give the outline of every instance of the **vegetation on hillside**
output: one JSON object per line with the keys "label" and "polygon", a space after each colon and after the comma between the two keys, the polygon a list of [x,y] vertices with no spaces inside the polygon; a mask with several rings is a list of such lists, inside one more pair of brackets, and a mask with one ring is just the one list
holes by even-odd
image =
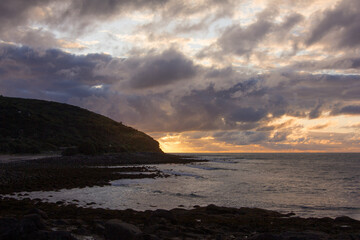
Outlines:
{"label": "vegetation on hillside", "polygon": [[40,100],[13,98],[0,96],[0,153],[37,153],[47,151],[52,151],[65,150],[64,154],[73,154],[77,152],[88,154],[92,154],[112,152],[161,152],[158,142],[153,139],[144,133],[103,116],[75,106],[59,103]]}

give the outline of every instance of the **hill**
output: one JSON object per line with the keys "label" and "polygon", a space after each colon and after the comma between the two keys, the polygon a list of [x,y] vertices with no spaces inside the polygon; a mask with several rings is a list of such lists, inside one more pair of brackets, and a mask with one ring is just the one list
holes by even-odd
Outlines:
{"label": "hill", "polygon": [[14,98],[0,96],[0,153],[37,153],[47,151],[55,151],[63,149],[82,152],[89,154],[113,152],[162,152],[159,147],[159,143],[146,134],[135,129],[124,125],[109,118],[75,106],[54,102],[30,99]]}

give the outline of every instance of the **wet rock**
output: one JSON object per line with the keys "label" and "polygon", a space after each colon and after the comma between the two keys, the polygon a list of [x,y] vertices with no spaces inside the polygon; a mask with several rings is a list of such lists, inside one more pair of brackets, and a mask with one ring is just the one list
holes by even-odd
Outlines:
{"label": "wet rock", "polygon": [[45,222],[40,215],[36,214],[28,214],[30,215],[25,215],[22,222],[27,221],[32,221],[35,225],[37,229],[42,230],[46,228]]}
{"label": "wet rock", "polygon": [[53,224],[58,225],[70,225],[69,221],[68,221],[64,219],[57,219],[53,221]]}
{"label": "wet rock", "polygon": [[64,231],[39,231],[27,237],[26,239],[28,239],[49,240],[78,240],[68,232]]}
{"label": "wet rock", "polygon": [[17,234],[18,221],[16,219],[12,218],[0,218],[0,239],[16,239],[15,237]]}
{"label": "wet rock", "polygon": [[40,230],[37,225],[35,221],[34,220],[29,218],[24,218],[26,219],[21,220],[17,229],[18,233],[21,234],[29,234],[37,231]]}
{"label": "wet rock", "polygon": [[72,231],[74,233],[80,235],[86,235],[91,233],[84,227],[81,226],[76,229]]}
{"label": "wet rock", "polygon": [[160,209],[158,209],[154,211],[151,216],[151,219],[158,218],[162,218],[167,220],[170,221],[174,222],[176,220],[174,215],[171,211]]}
{"label": "wet rock", "polygon": [[134,225],[123,222],[117,219],[114,219],[107,221],[105,225],[105,236],[107,240],[121,240],[134,239],[142,233],[140,229]]}
{"label": "wet rock", "polygon": [[26,212],[26,215],[32,214],[36,214],[40,216],[44,219],[48,219],[48,215],[43,211],[39,209],[35,208],[33,208],[29,210]]}
{"label": "wet rock", "polygon": [[283,238],[279,238],[281,239],[288,240],[318,240],[329,239],[329,237],[327,234],[320,232],[286,232],[279,235]]}
{"label": "wet rock", "polygon": [[103,235],[105,234],[105,229],[104,225],[100,224],[101,223],[96,223],[94,227],[94,231],[98,234]]}
{"label": "wet rock", "polygon": [[249,240],[282,240],[284,239],[280,236],[270,233],[259,233],[261,234],[257,234],[249,238]]}
{"label": "wet rock", "polygon": [[346,223],[357,222],[357,221],[349,217],[345,216],[340,216],[342,217],[336,217],[335,220],[336,223]]}
{"label": "wet rock", "polygon": [[160,238],[155,235],[151,234],[143,234],[139,236],[140,239],[147,240],[160,240]]}

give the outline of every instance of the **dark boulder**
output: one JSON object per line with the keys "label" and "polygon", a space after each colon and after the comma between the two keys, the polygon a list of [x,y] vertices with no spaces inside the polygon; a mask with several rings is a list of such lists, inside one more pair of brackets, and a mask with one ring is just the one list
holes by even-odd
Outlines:
{"label": "dark boulder", "polygon": [[123,222],[117,219],[113,219],[108,221],[107,221],[105,225],[105,236],[107,240],[128,240],[135,239],[142,234],[142,232],[139,228],[134,225]]}
{"label": "dark boulder", "polygon": [[175,222],[176,219],[174,215],[171,211],[160,209],[158,209],[154,211],[151,215],[150,219],[153,220],[155,218],[162,218],[172,222]]}
{"label": "dark boulder", "polygon": [[76,238],[72,236],[69,232],[63,231],[39,231],[37,232],[36,232],[31,235],[29,235],[26,239],[48,240],[77,240]]}
{"label": "dark boulder", "polygon": [[35,226],[37,231],[38,230],[42,230],[46,228],[45,223],[41,216],[37,214],[29,214],[24,216],[22,221],[21,222],[21,223],[28,222],[30,223],[31,221]]}
{"label": "dark boulder", "polygon": [[26,215],[32,214],[36,214],[40,216],[44,219],[48,219],[48,215],[43,211],[39,209],[35,208],[33,208],[29,210],[26,212]]}
{"label": "dark boulder", "polygon": [[0,239],[16,239],[18,224],[18,220],[17,220],[13,218],[0,218]]}

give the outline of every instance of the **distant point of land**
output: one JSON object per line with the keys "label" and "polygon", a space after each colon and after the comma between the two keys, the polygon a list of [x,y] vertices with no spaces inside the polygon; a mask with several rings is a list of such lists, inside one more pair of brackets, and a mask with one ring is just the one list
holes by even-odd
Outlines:
{"label": "distant point of land", "polygon": [[66,155],[72,155],[78,153],[92,155],[104,153],[129,152],[162,152],[157,141],[144,133],[133,128],[124,125],[109,118],[82,108],[66,104],[40,100],[5,97],[0,96],[0,154],[6,154],[29,153],[40,153],[50,151],[61,151]]}

